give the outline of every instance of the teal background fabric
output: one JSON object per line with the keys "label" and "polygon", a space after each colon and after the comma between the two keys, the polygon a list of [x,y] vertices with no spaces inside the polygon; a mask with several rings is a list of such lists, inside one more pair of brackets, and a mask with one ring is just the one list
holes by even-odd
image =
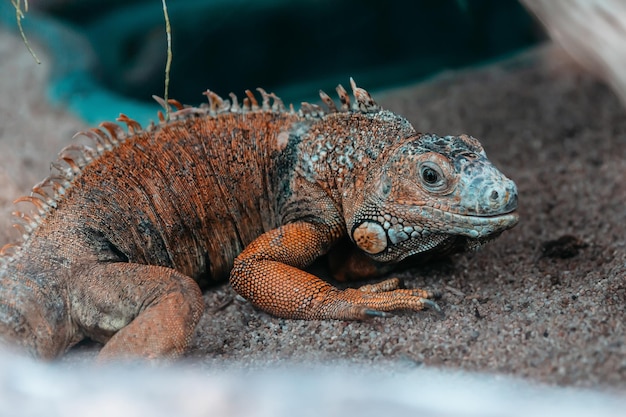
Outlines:
{"label": "teal background fabric", "polygon": [[[173,36],[173,58],[169,96],[185,103],[196,104],[204,100],[201,92],[209,88],[224,96],[232,91],[240,95],[247,89],[262,87],[281,96],[285,102],[316,101],[318,89],[333,91],[338,83],[347,84],[350,75],[370,91],[410,84],[447,69],[453,69],[497,59],[536,44],[543,36],[525,9],[516,0],[424,0],[420,1],[308,0],[297,1],[281,0],[168,0]],[[154,94],[163,96],[166,53],[165,27],[161,0],[128,1],[50,0],[32,3],[23,25],[27,35],[41,44],[53,56],[55,68],[50,80],[50,99],[66,105],[90,123],[113,118],[123,111],[142,122],[153,119],[157,107],[150,97]],[[1,2],[2,22],[16,30],[14,13],[9,2]]]}

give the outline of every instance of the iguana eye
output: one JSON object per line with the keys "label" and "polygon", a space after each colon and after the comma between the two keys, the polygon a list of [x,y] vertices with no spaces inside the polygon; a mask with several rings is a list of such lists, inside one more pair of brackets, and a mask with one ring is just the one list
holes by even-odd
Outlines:
{"label": "iguana eye", "polygon": [[432,168],[426,167],[422,169],[422,177],[425,182],[429,184],[434,184],[438,181],[439,177],[438,173],[434,170]]}
{"label": "iguana eye", "polygon": [[441,169],[437,164],[430,161],[424,161],[420,166],[420,174],[421,180],[424,186],[428,189],[432,191],[440,191],[446,187],[446,179]]}

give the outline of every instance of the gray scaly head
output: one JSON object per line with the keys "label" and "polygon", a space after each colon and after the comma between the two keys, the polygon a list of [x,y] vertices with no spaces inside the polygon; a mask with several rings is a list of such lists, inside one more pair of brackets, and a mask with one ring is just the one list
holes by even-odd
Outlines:
{"label": "gray scaly head", "polygon": [[515,183],[502,174],[487,158],[483,148],[477,140],[467,135],[441,137],[431,134],[417,134],[401,141],[386,151],[366,173],[362,200],[346,214],[347,229],[356,245],[376,261],[385,262],[396,262],[415,254],[433,251],[476,249],[502,232],[513,227],[518,222],[517,207],[517,189]]}

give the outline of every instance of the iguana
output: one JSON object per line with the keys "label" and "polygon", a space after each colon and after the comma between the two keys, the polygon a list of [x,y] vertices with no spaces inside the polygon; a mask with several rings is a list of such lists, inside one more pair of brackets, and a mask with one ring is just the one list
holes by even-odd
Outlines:
{"label": "iguana", "polygon": [[382,108],[351,79],[353,99],[340,84],[337,89],[340,106],[320,90],[325,108],[304,102],[298,111],[284,105],[278,97],[259,88],[261,104],[250,90],[241,104],[233,93],[228,101],[207,90],[208,102],[199,107],[184,106],[173,100],[162,104],[176,107],[168,120],[159,112],[159,122],[144,129],[135,121],[122,114],[117,121],[127,125],[127,132],[114,122],[79,133],[93,140],[94,146],[71,146],[61,151],[50,176],[32,189],[32,194],[16,201],[33,203],[30,213],[15,212],[23,236],[21,243],[5,246],[0,257],[0,340],[40,358],[54,358],[86,337],[104,343],[98,358],[130,357],[176,357],[185,352],[204,308],[201,288],[210,282],[228,277],[234,290],[259,308],[279,317],[299,319],[361,319],[399,309],[420,310],[425,307],[438,308],[432,291],[398,288],[398,279],[342,290],[303,270],[317,258],[328,253],[333,274],[342,279],[373,277],[390,270],[398,261],[424,254],[474,249],[518,223],[516,186],[490,163],[478,140],[466,135],[444,137],[418,133],[406,119]]}

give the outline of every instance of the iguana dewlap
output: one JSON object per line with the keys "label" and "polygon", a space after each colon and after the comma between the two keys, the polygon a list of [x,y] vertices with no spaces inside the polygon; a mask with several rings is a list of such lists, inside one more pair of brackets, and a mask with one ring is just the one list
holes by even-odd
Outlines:
{"label": "iguana dewlap", "polygon": [[413,255],[474,248],[517,224],[517,187],[490,163],[478,141],[467,135],[440,137],[418,133],[405,118],[380,108],[367,93],[352,82],[353,100],[340,85],[337,89],[341,103],[339,109],[325,93],[319,93],[327,109],[305,103],[298,112],[285,108],[279,98],[260,89],[261,105],[249,90],[241,106],[234,95],[227,101],[208,91],[209,105],[194,108],[170,102],[179,109],[146,130],[124,115],[117,119],[128,126],[127,132],[111,122],[81,133],[94,141],[95,147],[71,146],[62,151],[51,176],[33,188],[31,195],[18,200],[33,203],[32,213],[17,212],[24,241],[4,247],[0,259],[0,339],[40,358],[54,358],[85,337],[106,343],[99,356],[173,357],[185,352],[204,307],[200,285],[229,276],[232,288],[256,306],[279,317],[306,319],[356,319],[398,309],[420,310],[426,306],[437,308],[428,291],[397,288],[397,279],[355,289],[340,290],[302,269],[329,251],[334,272],[342,278],[370,277],[391,269],[386,267]]}

